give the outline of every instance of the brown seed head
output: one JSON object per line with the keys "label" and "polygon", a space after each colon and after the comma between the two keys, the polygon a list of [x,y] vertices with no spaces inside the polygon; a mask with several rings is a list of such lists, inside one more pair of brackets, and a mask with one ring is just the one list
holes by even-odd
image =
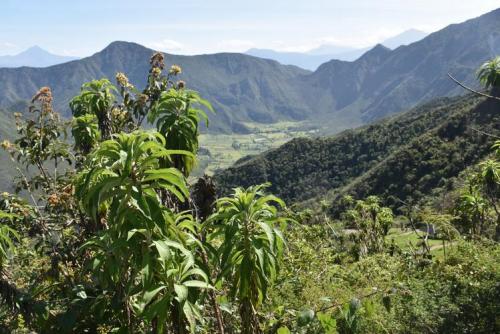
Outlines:
{"label": "brown seed head", "polygon": [[116,75],[116,80],[120,86],[128,88],[132,85],[129,83],[129,80],[125,74],[121,72],[118,72]]}
{"label": "brown seed head", "polygon": [[185,82],[181,80],[177,82],[177,85],[178,89],[184,89],[185,87]]}
{"label": "brown seed head", "polygon": [[152,56],[150,60],[150,63],[153,68],[160,68],[161,70],[164,69],[165,64],[164,63],[164,55],[160,52],[155,52]]}

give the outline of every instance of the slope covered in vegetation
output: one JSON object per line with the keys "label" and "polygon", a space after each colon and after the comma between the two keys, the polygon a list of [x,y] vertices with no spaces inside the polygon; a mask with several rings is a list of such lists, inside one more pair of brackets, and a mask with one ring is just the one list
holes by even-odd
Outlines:
{"label": "slope covered in vegetation", "polygon": [[[7,153],[2,150],[0,153],[0,165],[2,168],[2,174],[0,177],[0,188],[6,190],[13,190],[12,185],[12,181],[16,175],[16,173],[10,157]],[[15,123],[14,121],[13,112],[0,109],[0,119],[2,120],[0,123],[0,143],[5,140],[13,140],[16,135]]]}
{"label": "slope covered in vegetation", "polygon": [[236,186],[256,183],[271,182],[271,190],[291,202],[300,202],[322,197],[328,193],[344,194],[353,193],[362,197],[372,194],[397,197],[403,201],[411,197],[418,198],[439,186],[468,166],[475,164],[486,156],[493,141],[491,137],[484,135],[479,131],[497,133],[499,125],[498,103],[494,101],[486,101],[482,98],[467,96],[451,99],[439,99],[395,117],[359,129],[346,131],[334,137],[325,139],[296,139],[275,150],[242,161],[215,176],[223,194]]}

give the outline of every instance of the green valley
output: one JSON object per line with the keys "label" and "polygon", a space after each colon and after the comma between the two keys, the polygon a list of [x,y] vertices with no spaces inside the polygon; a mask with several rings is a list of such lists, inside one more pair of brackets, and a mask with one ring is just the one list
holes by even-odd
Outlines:
{"label": "green valley", "polygon": [[199,165],[195,171],[194,176],[200,176],[204,174],[213,175],[215,171],[223,170],[231,166],[236,162],[242,159],[249,159],[250,156],[259,154],[270,149],[276,148],[295,138],[317,136],[320,129],[306,122],[279,122],[274,124],[265,125],[254,123],[243,123],[250,131],[246,134],[217,134],[209,133],[200,135],[201,148],[199,152]]}

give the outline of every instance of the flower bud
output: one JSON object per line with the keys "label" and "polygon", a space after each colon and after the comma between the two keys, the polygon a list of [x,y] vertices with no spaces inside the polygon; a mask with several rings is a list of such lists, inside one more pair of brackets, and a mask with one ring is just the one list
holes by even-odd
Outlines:
{"label": "flower bud", "polygon": [[172,65],[169,71],[170,74],[174,75],[178,75],[178,74],[182,73],[182,70],[180,66],[176,65]]}
{"label": "flower bud", "polygon": [[161,74],[161,69],[158,67],[154,67],[151,72],[154,77],[159,77]]}
{"label": "flower bud", "polygon": [[12,143],[8,140],[3,140],[1,144],[0,145],[3,149],[7,150],[11,148],[12,147]]}

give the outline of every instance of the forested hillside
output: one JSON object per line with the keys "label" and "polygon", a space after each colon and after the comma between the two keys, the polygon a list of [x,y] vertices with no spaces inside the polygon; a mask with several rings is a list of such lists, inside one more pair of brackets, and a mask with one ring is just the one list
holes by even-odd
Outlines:
{"label": "forested hillside", "polygon": [[392,118],[359,129],[346,131],[331,138],[307,139],[296,139],[275,150],[241,161],[231,168],[220,172],[216,177],[221,193],[226,193],[236,186],[245,186],[256,183],[270,182],[272,191],[289,201],[295,203],[313,199],[317,200],[334,194],[341,195],[351,193],[360,198],[373,194],[382,195],[384,199],[392,196],[407,201],[410,197],[418,199],[435,188],[444,186],[450,178],[457,176],[459,172],[483,159],[489,152],[493,139],[482,132],[497,133],[500,128],[500,116],[497,111],[500,105],[497,101],[487,101],[481,98],[468,95],[463,97],[437,100]]}

